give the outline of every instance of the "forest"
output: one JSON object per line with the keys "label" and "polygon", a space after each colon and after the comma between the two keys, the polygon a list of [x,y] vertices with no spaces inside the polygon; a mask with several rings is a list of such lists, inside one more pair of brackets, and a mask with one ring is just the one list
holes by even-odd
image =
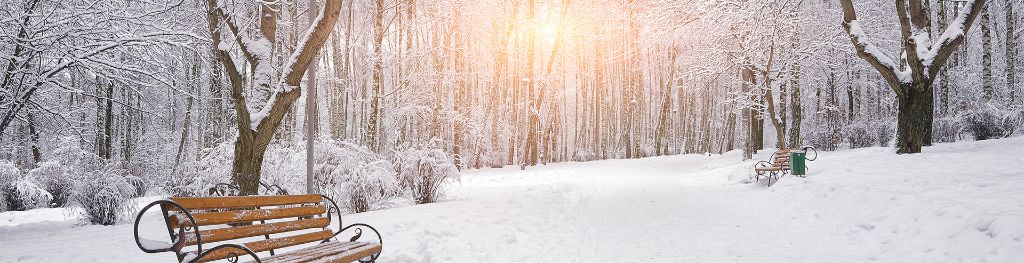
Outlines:
{"label": "forest", "polygon": [[[63,205],[83,193],[110,185],[136,196],[157,193],[200,196],[217,183],[236,183],[241,194],[258,194],[261,180],[295,193],[320,192],[344,196],[353,212],[375,209],[406,188],[417,202],[432,202],[437,181],[458,177],[458,171],[514,166],[528,170],[545,164],[686,154],[716,154],[743,150],[747,159],[762,149],[810,146],[827,151],[884,145],[904,154],[927,152],[929,144],[1000,138],[1020,134],[1024,120],[1024,96],[1021,92],[1023,3],[1018,0],[968,1],[953,0],[868,1],[784,0],[303,0],[287,1],[167,0],[58,1],[26,0],[0,2],[0,185],[6,195],[39,196],[0,205],[0,211]],[[423,179],[436,171],[443,178]]]}

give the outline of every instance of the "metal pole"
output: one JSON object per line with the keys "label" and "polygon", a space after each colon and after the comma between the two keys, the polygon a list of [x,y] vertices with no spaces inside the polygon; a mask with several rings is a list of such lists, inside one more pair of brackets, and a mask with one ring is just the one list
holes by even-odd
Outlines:
{"label": "metal pole", "polygon": [[[313,184],[314,144],[315,138],[318,133],[317,124],[317,105],[316,101],[317,87],[316,77],[319,64],[319,55],[317,55],[308,68],[307,72],[306,99],[306,109],[305,113],[306,125],[306,192],[309,194],[315,194],[316,190]],[[314,19],[319,14],[317,0],[309,0],[309,11],[307,15],[309,23],[308,27],[313,27]]]}

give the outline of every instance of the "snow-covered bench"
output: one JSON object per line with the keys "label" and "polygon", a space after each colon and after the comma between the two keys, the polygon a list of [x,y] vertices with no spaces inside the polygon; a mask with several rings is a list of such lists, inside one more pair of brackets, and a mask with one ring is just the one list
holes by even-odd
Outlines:
{"label": "snow-covered bench", "polygon": [[[280,196],[186,197],[175,197],[150,203],[140,211],[135,221],[134,233],[137,244],[142,251],[149,253],[174,252],[180,262],[197,263],[225,259],[236,263],[240,256],[250,255],[258,262],[374,262],[382,250],[382,240],[379,232],[371,226],[358,223],[343,227],[339,208],[332,199],[321,195],[284,195]],[[144,212],[159,205],[171,243],[147,239],[139,237],[139,225]],[[275,250],[315,242],[319,244],[276,255]],[[336,236],[349,230],[354,235],[347,240],[338,241]],[[368,237],[369,242],[361,240],[366,229],[374,233]],[[339,230],[334,233],[329,227],[335,219]],[[259,258],[259,252],[269,252],[269,257]]]}
{"label": "snow-covered bench", "polygon": [[791,162],[790,161],[790,152],[799,150],[782,149],[773,153],[773,154],[769,161],[759,161],[754,166],[755,176],[755,180],[758,181],[762,178],[768,179],[768,186],[772,186],[773,180],[778,181],[779,177],[788,173],[790,169]]}

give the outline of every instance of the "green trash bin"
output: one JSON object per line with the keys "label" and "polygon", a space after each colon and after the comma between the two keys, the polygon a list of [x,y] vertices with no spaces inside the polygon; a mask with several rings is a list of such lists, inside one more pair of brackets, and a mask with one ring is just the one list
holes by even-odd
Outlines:
{"label": "green trash bin", "polygon": [[790,153],[791,174],[798,176],[802,176],[806,175],[806,150],[802,151],[794,151]]}

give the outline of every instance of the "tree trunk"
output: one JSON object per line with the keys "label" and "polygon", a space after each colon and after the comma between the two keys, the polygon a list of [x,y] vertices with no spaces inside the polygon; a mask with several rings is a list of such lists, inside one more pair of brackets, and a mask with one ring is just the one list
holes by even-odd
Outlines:
{"label": "tree trunk", "polygon": [[380,141],[378,128],[381,114],[380,107],[380,100],[382,95],[383,83],[383,66],[381,49],[384,36],[384,16],[385,8],[383,0],[375,0],[374,26],[373,30],[374,34],[373,47],[373,66],[372,71],[373,87],[370,104],[370,116],[366,131],[366,143],[372,150],[376,152],[380,151]]}
{"label": "tree trunk", "polygon": [[792,110],[791,109],[792,119],[790,126],[789,139],[789,147],[794,148],[799,147],[802,143],[800,135],[803,112],[802,102],[801,101],[799,77],[800,77],[800,68],[799,65],[794,66],[791,91],[790,91]]}
{"label": "tree trunk", "polygon": [[983,93],[982,102],[989,103],[995,98],[995,93],[993,85],[992,66],[992,50],[991,21],[988,7],[983,7],[984,9],[981,14],[980,28],[982,35],[982,89]]}
{"label": "tree trunk", "polygon": [[1006,30],[1005,37],[1006,49],[1005,53],[1006,73],[1006,84],[1008,92],[1009,105],[1016,105],[1016,90],[1017,92],[1015,65],[1017,63],[1016,56],[1016,49],[1017,41],[1016,36],[1017,32],[1015,30],[1017,21],[1014,18],[1013,6],[1014,0],[1005,0],[1005,16]]}
{"label": "tree trunk", "polygon": [[31,152],[33,163],[31,167],[34,168],[38,166],[38,164],[41,160],[41,154],[39,146],[39,134],[36,128],[35,119],[35,115],[32,111],[28,111],[27,116],[28,118],[27,123],[30,141]]}
{"label": "tree trunk", "polygon": [[931,123],[927,119],[928,112],[932,111],[930,100],[932,99],[931,93],[934,92],[928,87],[923,84],[916,84],[919,86],[906,88],[907,94],[901,95],[897,97],[899,110],[898,117],[897,145],[899,154],[910,153],[920,153],[923,145],[925,145],[926,132],[930,130]]}

